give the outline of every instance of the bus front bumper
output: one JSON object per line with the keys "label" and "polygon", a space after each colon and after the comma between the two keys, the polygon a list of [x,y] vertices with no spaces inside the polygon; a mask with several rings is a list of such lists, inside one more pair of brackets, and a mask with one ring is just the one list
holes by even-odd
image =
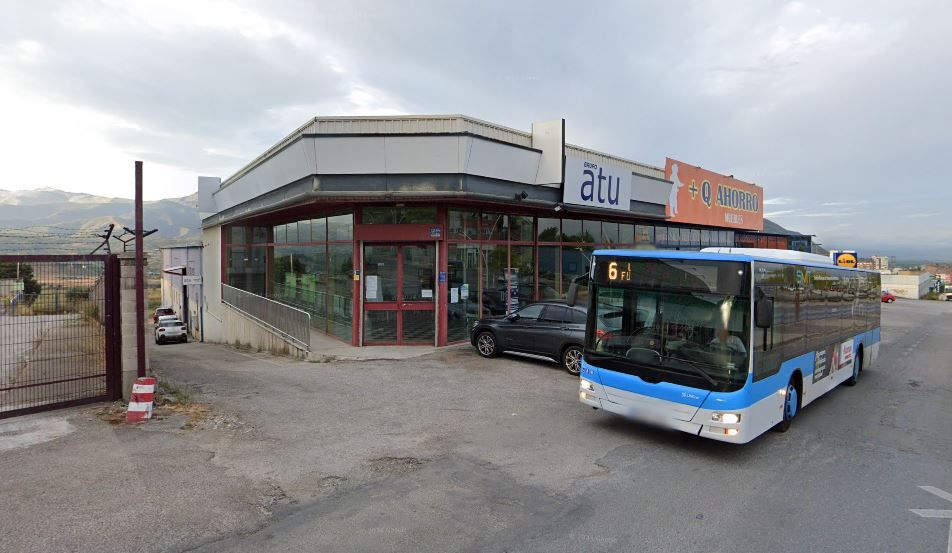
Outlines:
{"label": "bus front bumper", "polygon": [[608,399],[608,395],[601,384],[582,378],[580,382],[579,399],[583,404],[651,425],[665,427],[711,439],[732,443],[747,443],[756,437],[757,433],[750,432],[750,424],[744,424],[748,409],[732,410],[729,414],[737,416],[738,422],[724,422],[715,420],[715,410],[699,408],[689,420],[684,420],[684,405],[669,401],[641,395],[638,399],[627,400],[623,403]]}

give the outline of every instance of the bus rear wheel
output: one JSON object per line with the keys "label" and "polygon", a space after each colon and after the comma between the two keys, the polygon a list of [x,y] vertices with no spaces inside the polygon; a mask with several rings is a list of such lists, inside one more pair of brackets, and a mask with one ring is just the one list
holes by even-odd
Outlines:
{"label": "bus rear wheel", "polygon": [[800,393],[793,379],[788,384],[784,397],[783,410],[783,419],[773,428],[779,432],[786,432],[790,427],[800,408]]}

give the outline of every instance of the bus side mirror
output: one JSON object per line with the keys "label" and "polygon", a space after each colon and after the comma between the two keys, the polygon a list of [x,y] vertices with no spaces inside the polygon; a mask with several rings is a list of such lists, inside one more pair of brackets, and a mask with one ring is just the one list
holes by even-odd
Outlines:
{"label": "bus side mirror", "polygon": [[577,299],[579,286],[577,282],[572,282],[569,287],[567,294],[567,298],[566,302],[570,307],[575,305]]}
{"label": "bus side mirror", "polygon": [[774,316],[774,304],[772,298],[762,297],[755,302],[755,326],[759,328],[769,328],[772,324]]}

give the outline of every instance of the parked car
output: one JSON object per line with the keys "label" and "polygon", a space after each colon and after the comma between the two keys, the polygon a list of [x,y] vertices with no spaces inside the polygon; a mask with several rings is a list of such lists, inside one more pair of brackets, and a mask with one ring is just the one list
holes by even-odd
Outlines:
{"label": "parked car", "polygon": [[884,303],[891,303],[895,301],[896,301],[896,296],[891,293],[887,291],[883,291],[882,293],[881,300]]}
{"label": "parked car", "polygon": [[156,344],[160,344],[172,341],[187,342],[188,337],[185,323],[177,319],[169,319],[167,320],[160,320],[157,324],[154,330]]}
{"label": "parked car", "polygon": [[488,358],[495,357],[504,352],[509,352],[544,357],[560,363],[571,374],[578,375],[580,371],[587,315],[585,306],[576,305],[572,306],[563,301],[544,301],[528,305],[511,314],[504,316],[487,317],[476,321],[470,331],[471,342],[481,356]]}
{"label": "parked car", "polygon": [[175,316],[175,310],[169,307],[160,307],[155,310],[153,317],[153,322],[157,324],[159,322],[159,318],[163,316]]}
{"label": "parked car", "polygon": [[176,315],[162,315],[157,318],[157,320],[155,324],[157,327],[161,322],[166,321],[176,321],[180,320],[178,316]]}

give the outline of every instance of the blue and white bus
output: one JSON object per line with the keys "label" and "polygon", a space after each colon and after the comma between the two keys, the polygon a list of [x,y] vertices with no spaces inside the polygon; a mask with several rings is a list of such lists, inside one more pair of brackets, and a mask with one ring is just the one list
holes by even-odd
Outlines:
{"label": "blue and white bus", "polygon": [[785,432],[801,408],[841,383],[855,384],[863,369],[876,360],[880,341],[880,273],[838,267],[823,256],[782,250],[709,248],[700,252],[595,250],[589,285],[589,318],[582,366],[579,396],[581,403],[631,418],[648,421],[712,439],[744,444],[771,428]]}

